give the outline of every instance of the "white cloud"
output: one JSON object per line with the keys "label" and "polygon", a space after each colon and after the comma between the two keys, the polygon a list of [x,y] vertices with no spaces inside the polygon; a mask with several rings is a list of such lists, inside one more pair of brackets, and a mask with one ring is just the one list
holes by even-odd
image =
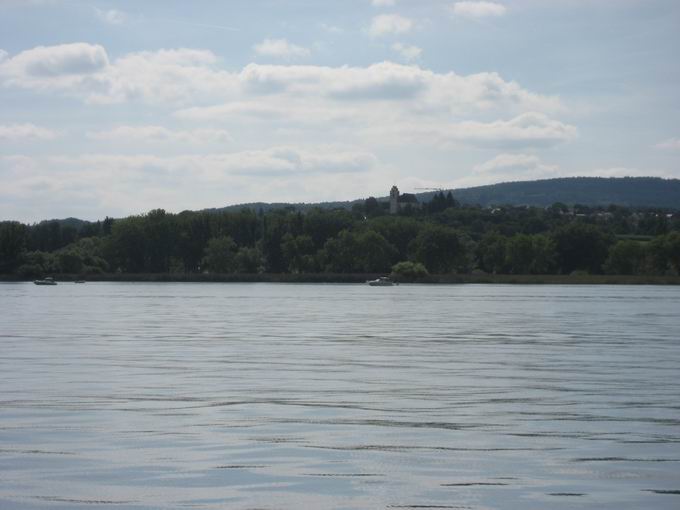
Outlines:
{"label": "white cloud", "polygon": [[442,121],[400,122],[386,123],[382,126],[372,125],[361,132],[365,137],[382,137],[398,145],[406,141],[448,148],[467,146],[485,148],[508,149],[547,148],[573,140],[579,134],[575,127],[550,118],[540,113],[528,112],[508,120],[499,120],[490,122],[468,121],[453,123]]}
{"label": "white cloud", "polygon": [[392,45],[392,49],[398,53],[405,61],[409,62],[418,59],[422,53],[422,49],[416,46],[411,45],[407,45],[397,42]]}
{"label": "white cloud", "polygon": [[558,98],[536,94],[523,89],[515,82],[504,81],[497,73],[480,73],[461,77],[453,72],[442,74],[414,66],[384,62],[364,67],[280,66],[249,64],[239,74],[237,78],[243,91],[268,95],[285,94],[306,99],[313,97],[341,100],[409,101],[405,107],[446,114],[459,114],[463,112],[486,110],[506,106],[516,106],[523,110],[558,111],[562,108]]}
{"label": "white cloud", "polygon": [[[545,112],[556,112],[562,110],[558,98],[538,95],[525,90],[513,82],[507,82],[494,73],[483,73],[463,77],[453,73],[439,74],[416,67],[385,62],[364,68],[303,66],[276,66],[248,65],[238,76],[241,92],[237,99],[216,105],[192,107],[176,111],[175,115],[181,119],[205,122],[237,118],[253,122],[266,122],[270,128],[323,126],[325,131],[342,130],[345,136],[369,136],[374,142],[397,143],[408,140],[440,146],[463,144],[477,146],[512,147],[549,146],[573,139],[576,135],[576,128],[549,117]],[[481,121],[474,118],[491,113],[510,120]]]}
{"label": "white cloud", "polygon": [[310,50],[306,48],[292,44],[285,39],[264,39],[262,42],[254,46],[254,49],[257,54],[264,56],[287,59],[299,57],[306,57],[310,55]]}
{"label": "white cloud", "polygon": [[477,18],[492,16],[498,17],[504,15],[507,10],[505,6],[496,2],[482,1],[461,1],[453,4],[452,11],[454,15],[466,17]]}
{"label": "white cloud", "polygon": [[680,150],[680,138],[673,138],[660,142],[654,146],[656,148],[661,149]]}
{"label": "white cloud", "polygon": [[[197,121],[219,123],[224,127],[235,119],[267,123],[264,129],[318,128],[322,125],[330,140],[342,133],[346,140],[366,135],[375,141],[388,144],[406,139],[437,146],[456,144],[498,147],[543,147],[570,140],[576,136],[576,128],[547,116],[564,110],[559,98],[535,93],[494,73],[481,73],[463,76],[452,73],[439,73],[413,65],[384,62],[364,67],[332,67],[308,65],[269,65],[249,64],[240,71],[228,72],[220,69],[218,58],[210,51],[183,48],[126,54],[110,63],[103,47],[80,43],[25,51],[0,64],[0,81],[7,85],[58,93],[83,99],[89,103],[119,103],[129,101],[176,106],[176,117]],[[156,130],[153,136],[170,138],[178,136]]]}
{"label": "white cloud", "polygon": [[224,95],[234,83],[233,75],[215,68],[218,58],[210,51],[183,48],[150,52],[129,53],[111,63],[105,50],[102,46],[83,43],[73,43],[64,45],[36,48],[24,51],[0,63],[0,84],[48,92],[58,92],[84,100],[89,103],[118,103],[130,100],[137,100],[152,103],[183,103],[205,97]]}
{"label": "white cloud", "polygon": [[[80,98],[90,103],[118,103],[128,101],[194,106],[222,100],[237,103],[253,100],[254,96],[286,96],[290,99],[305,99],[382,102],[387,101],[405,101],[402,108],[434,115],[459,115],[473,111],[488,111],[505,108],[523,111],[555,112],[563,109],[558,98],[530,92],[512,81],[505,81],[496,73],[481,73],[465,76],[450,73],[438,73],[417,67],[385,62],[363,67],[340,67],[249,64],[239,72],[228,72],[219,68],[219,59],[210,51],[184,48],[127,54],[111,62],[102,46],[78,43],[69,45],[37,48],[25,51],[0,63],[0,82],[11,86],[59,93]],[[412,54],[416,51],[410,47],[399,46]],[[267,102],[259,97],[257,102]]]}
{"label": "white cloud", "polygon": [[0,176],[11,176],[0,190],[0,217],[19,217],[26,222],[51,217],[57,209],[67,215],[90,219],[144,212],[154,207],[162,207],[173,212],[254,201],[309,201],[310,196],[319,199],[356,198],[357,189],[366,189],[388,179],[375,156],[370,152],[346,146],[279,146],[262,149],[227,153],[187,154],[178,156],[89,154],[74,156],[0,156]]}
{"label": "white cloud", "polygon": [[30,123],[24,123],[22,124],[18,124],[0,125],[0,141],[15,141],[27,139],[42,140],[50,140],[55,138],[58,136],[55,131],[34,125]]}
{"label": "white cloud", "polygon": [[373,37],[379,37],[389,35],[397,35],[407,33],[413,28],[414,24],[412,20],[399,14],[385,14],[383,15],[378,15],[372,19],[368,32]]}
{"label": "white cloud", "polygon": [[502,120],[486,123],[472,121],[464,122],[451,128],[450,135],[453,139],[464,140],[477,145],[484,146],[488,145],[517,147],[534,146],[541,147],[554,145],[574,139],[577,135],[577,128],[550,118],[543,114],[534,112],[528,112],[506,121]]}
{"label": "white cloud", "polygon": [[0,73],[9,76],[9,81],[16,80],[20,83],[33,85],[38,89],[41,81],[47,82],[45,88],[49,87],[49,82],[74,77],[91,75],[101,71],[110,65],[105,49],[101,46],[84,43],[74,43],[47,47],[41,46],[22,52],[12,58],[5,58],[1,63]]}
{"label": "white cloud", "polygon": [[319,173],[351,173],[369,171],[377,161],[374,155],[366,152],[346,150],[336,146],[304,148],[288,146],[277,146],[266,149],[250,150],[227,153],[193,154],[174,156],[161,156],[146,154],[126,155],[92,154],[73,157],[67,156],[51,157],[47,159],[58,166],[84,166],[94,168],[118,169],[120,171],[157,170],[161,172],[185,174],[188,169],[192,178],[214,181],[229,175],[265,176],[277,174],[289,175]]}
{"label": "white cloud", "polygon": [[475,167],[475,172],[482,174],[494,174],[509,175],[516,174],[524,178],[544,178],[557,175],[559,168],[557,165],[551,165],[543,163],[538,156],[529,154],[505,153],[497,156],[490,160]]}
{"label": "white cloud", "polygon": [[0,49],[0,64],[8,58],[8,52],[2,49]]}
{"label": "white cloud", "polygon": [[127,15],[123,12],[118,10],[113,9],[107,10],[102,10],[95,7],[95,12],[98,18],[103,21],[109,24],[116,25],[124,23],[127,19]]}
{"label": "white cloud", "polygon": [[372,5],[375,7],[390,7],[395,5],[395,0],[371,0]]}
{"label": "white cloud", "polygon": [[105,131],[96,131],[87,133],[88,138],[107,141],[146,142],[167,143],[165,142],[197,145],[201,144],[233,142],[233,140],[228,131],[221,129],[203,129],[181,130],[172,130],[161,126],[147,125],[145,126],[119,126],[113,129]]}

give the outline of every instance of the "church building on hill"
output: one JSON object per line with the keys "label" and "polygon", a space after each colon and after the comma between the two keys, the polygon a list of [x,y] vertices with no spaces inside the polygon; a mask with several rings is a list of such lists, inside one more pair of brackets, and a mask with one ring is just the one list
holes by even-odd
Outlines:
{"label": "church building on hill", "polygon": [[419,208],[421,204],[419,203],[415,194],[406,193],[400,194],[396,184],[390,189],[390,214],[396,214],[405,208]]}

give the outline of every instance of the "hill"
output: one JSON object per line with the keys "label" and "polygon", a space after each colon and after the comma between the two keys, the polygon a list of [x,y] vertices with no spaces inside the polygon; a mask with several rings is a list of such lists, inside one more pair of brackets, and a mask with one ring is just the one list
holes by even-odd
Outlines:
{"label": "hill", "polygon": [[575,177],[532,181],[512,182],[453,190],[454,197],[460,202],[470,204],[479,204],[483,206],[503,204],[513,205],[548,206],[556,202],[561,202],[569,205],[578,204],[592,206],[606,206],[612,204],[634,207],[680,208],[680,180],[648,177],[602,178],[594,177]]}
{"label": "hill", "polygon": [[[489,185],[451,190],[455,199],[464,204],[487,206],[496,205],[522,205],[544,207],[560,202],[570,205],[607,206],[612,204],[631,207],[639,207],[680,208],[680,179],[664,179],[656,177],[635,177],[613,178],[587,177],[571,177],[529,181],[508,182]],[[265,211],[290,207],[301,210],[317,207],[328,209],[339,208],[349,208],[360,200],[353,201],[312,203],[250,203],[234,205],[210,210],[215,211],[239,210],[245,208]],[[415,194],[420,202],[429,202],[435,192],[428,192]],[[377,198],[383,202],[389,198],[385,196]]]}
{"label": "hill", "polygon": [[[571,177],[529,181],[508,182],[489,185],[451,190],[455,199],[463,204],[487,206],[496,205],[522,205],[544,207],[560,202],[568,205],[607,206],[612,204],[630,207],[680,209],[680,179],[664,179],[656,177],[635,177],[613,178],[587,177]],[[350,209],[355,203],[364,202],[362,198],[357,200],[314,203],[273,203],[259,202],[238,204],[217,208],[203,209],[208,212],[236,211],[244,209],[267,212],[273,210],[290,208],[301,211],[314,208],[331,209],[341,208]],[[57,220],[62,226],[69,225],[78,229],[89,222],[73,218]],[[417,193],[418,202],[429,202],[435,192]],[[381,201],[388,201],[388,196],[376,197]]]}

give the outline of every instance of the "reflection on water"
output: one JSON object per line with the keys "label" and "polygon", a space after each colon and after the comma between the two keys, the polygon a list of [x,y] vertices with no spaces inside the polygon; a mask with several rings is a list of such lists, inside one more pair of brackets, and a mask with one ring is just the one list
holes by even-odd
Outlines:
{"label": "reflection on water", "polygon": [[357,285],[198,284],[89,284],[43,287],[24,284],[0,284],[0,509],[85,508],[147,509],[156,508],[418,508],[507,509],[584,508],[680,508],[680,289],[671,287],[513,286],[407,286],[380,288]]}

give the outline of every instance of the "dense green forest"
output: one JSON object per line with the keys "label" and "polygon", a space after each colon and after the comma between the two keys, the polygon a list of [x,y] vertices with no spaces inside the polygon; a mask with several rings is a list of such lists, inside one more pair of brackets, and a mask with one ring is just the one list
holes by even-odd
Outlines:
{"label": "dense green forest", "polygon": [[506,274],[677,274],[680,270],[680,215],[664,208],[639,210],[617,206],[570,208],[560,202],[546,208],[508,206],[493,208],[459,205],[452,195],[439,193],[421,207],[407,207],[397,215],[388,214],[387,205],[373,198],[357,203],[350,209],[313,209],[302,212],[292,207],[270,211],[184,212],[174,215],[158,209],[143,215],[94,222],[50,221],[29,225],[13,222],[0,222],[0,273],[28,278],[49,274],[144,273],[388,273],[394,268],[399,274],[415,277],[427,274],[473,273]]}

